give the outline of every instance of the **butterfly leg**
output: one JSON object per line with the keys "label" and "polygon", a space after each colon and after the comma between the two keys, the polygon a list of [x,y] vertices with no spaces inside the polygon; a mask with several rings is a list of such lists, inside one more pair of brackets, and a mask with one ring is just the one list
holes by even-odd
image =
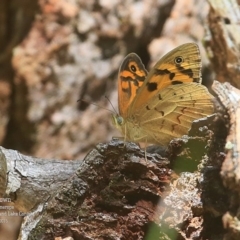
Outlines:
{"label": "butterfly leg", "polygon": [[127,135],[126,123],[124,127],[125,128],[124,133],[124,142],[126,142],[127,138],[126,133]]}
{"label": "butterfly leg", "polygon": [[147,162],[147,154],[146,150],[147,146],[147,139],[145,139],[145,143],[144,150],[145,161]]}

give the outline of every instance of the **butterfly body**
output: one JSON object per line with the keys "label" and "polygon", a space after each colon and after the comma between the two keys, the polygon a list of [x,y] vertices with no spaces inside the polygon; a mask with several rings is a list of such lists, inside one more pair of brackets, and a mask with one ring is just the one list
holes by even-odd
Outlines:
{"label": "butterfly body", "polygon": [[125,140],[163,145],[167,145],[173,138],[187,134],[194,120],[210,115],[214,112],[213,99],[205,86],[201,85],[201,60],[197,44],[189,43],[180,46],[167,54],[157,62],[149,74],[147,72],[139,57],[135,54],[130,54],[124,59],[119,71],[118,89],[119,103],[119,115],[113,116],[115,126],[121,130]]}

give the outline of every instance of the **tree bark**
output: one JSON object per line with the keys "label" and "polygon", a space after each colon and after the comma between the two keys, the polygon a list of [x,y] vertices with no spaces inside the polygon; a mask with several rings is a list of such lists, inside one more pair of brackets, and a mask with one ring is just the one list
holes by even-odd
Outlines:
{"label": "tree bark", "polygon": [[[102,239],[110,237],[114,239],[146,239],[152,236],[166,237],[175,235],[183,239],[196,237],[200,238],[205,230],[206,235],[213,234],[204,228],[204,215],[205,210],[203,192],[210,199],[216,195],[216,191],[210,193],[207,181],[201,181],[201,177],[208,179],[216,175],[220,168],[220,161],[212,157],[216,155],[216,140],[212,131],[206,129],[215,126],[211,123],[215,116],[195,122],[188,136],[173,140],[167,149],[161,149],[161,154],[168,157],[164,158],[155,153],[147,154],[147,160],[144,152],[135,144],[114,140],[108,144],[100,144],[86,156],[82,162],[76,161],[68,161],[46,160],[28,157],[11,150],[2,149],[2,159],[6,166],[5,171],[7,184],[6,191],[9,196],[14,196],[15,207],[22,212],[25,217],[20,232],[19,239],[53,239],[57,237],[72,237],[76,239]],[[207,206],[211,205],[213,213],[223,214],[222,202],[217,206],[209,201]],[[213,164],[218,169],[202,173],[207,166]],[[223,186],[217,186],[222,191],[218,194],[218,198],[223,197]],[[201,171],[193,171],[198,169],[199,161],[202,165]],[[176,176],[170,168],[180,175]],[[190,172],[180,174],[184,170]],[[223,135],[222,146],[225,139]],[[220,178],[217,183],[221,185]]]}
{"label": "tree bark", "polygon": [[12,196],[16,207],[20,211],[25,212],[29,212],[36,206],[44,202],[46,202],[49,197],[60,188],[71,175],[75,173],[76,169],[82,164],[82,161],[77,161],[51,160],[35,158],[28,156],[23,155],[16,151],[12,150],[8,150],[1,147],[1,166],[5,166],[1,170],[1,175],[3,176],[1,179],[1,185],[6,187],[1,189],[1,197],[5,194],[8,196]]}

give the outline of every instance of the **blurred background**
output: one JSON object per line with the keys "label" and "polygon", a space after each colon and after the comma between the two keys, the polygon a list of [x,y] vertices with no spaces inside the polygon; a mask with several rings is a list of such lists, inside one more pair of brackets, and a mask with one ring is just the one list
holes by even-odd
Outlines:
{"label": "blurred background", "polygon": [[[208,32],[206,22],[208,18],[209,6],[207,1],[189,0],[56,0],[0,0],[0,7],[0,106],[0,144],[7,148],[18,150],[22,153],[43,158],[68,159],[82,159],[97,143],[109,141],[113,137],[121,136],[111,124],[111,113],[101,107],[112,109],[109,103],[104,96],[108,97],[115,108],[117,108],[117,74],[122,60],[129,52],[135,52],[141,57],[148,70],[163,54],[184,43],[193,42],[199,44],[203,61],[203,79],[207,82],[211,73],[208,67],[208,60],[202,43],[208,36]],[[98,103],[99,107],[83,102],[77,102],[78,99],[84,99],[90,103]]]}

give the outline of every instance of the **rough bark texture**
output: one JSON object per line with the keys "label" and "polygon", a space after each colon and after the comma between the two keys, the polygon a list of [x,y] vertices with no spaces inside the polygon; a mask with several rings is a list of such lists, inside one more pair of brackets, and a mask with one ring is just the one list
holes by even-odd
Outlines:
{"label": "rough bark texture", "polygon": [[221,85],[217,82],[214,82],[213,86],[218,98],[224,107],[228,110],[228,114],[230,119],[228,129],[229,129],[225,147],[226,156],[222,164],[221,171],[221,179],[226,189],[227,193],[226,211],[222,218],[223,223],[226,233],[224,239],[240,239],[239,224],[239,204],[240,200],[239,189],[240,180],[239,171],[240,161],[239,157],[240,143],[239,136],[239,109],[240,91],[229,84],[230,83],[236,87],[240,88],[240,70],[239,66],[240,56],[240,2],[236,0],[224,1],[225,0],[218,1],[210,0],[209,25],[210,34],[206,44],[211,50],[210,56],[212,65],[216,73],[218,81],[229,82]]}
{"label": "rough bark texture", "polygon": [[[147,154],[146,160],[144,151],[134,144],[115,140],[107,144],[100,144],[86,156],[82,162],[58,161],[46,161],[23,156],[13,151],[2,149],[2,157],[7,163],[7,192],[15,193],[13,200],[17,209],[25,213],[25,217],[20,232],[19,239],[53,239],[57,237],[72,237],[76,239],[148,239],[173,237],[177,239],[200,239],[204,236],[212,240],[216,235],[214,230],[217,226],[220,230],[221,222],[216,220],[219,216],[223,215],[227,208],[226,193],[218,174],[224,155],[217,155],[224,145],[227,132],[222,131],[225,127],[222,121],[214,116],[195,122],[188,136],[172,141],[167,149],[161,149],[161,154],[168,158],[162,158],[157,153]],[[214,202],[218,198],[218,205]],[[209,184],[212,178],[215,181]],[[34,175],[36,180],[31,179]]]}
{"label": "rough bark texture", "polygon": [[216,74],[216,79],[221,82],[229,82],[234,86],[238,88],[240,87],[240,67],[239,69],[240,53],[239,49],[240,43],[240,20],[239,1],[235,0],[226,1],[224,0],[217,1],[215,0],[209,0],[210,6],[211,6],[208,18],[209,22],[208,27],[208,33],[206,36],[206,49],[209,50],[208,53],[210,59],[214,70]]}
{"label": "rough bark texture", "polygon": [[69,183],[64,186],[62,191],[51,199],[45,212],[36,228],[30,235],[30,239],[51,239],[57,236],[71,236],[75,239],[142,239],[148,225],[154,218],[154,207],[157,203],[159,198],[163,193],[168,185],[170,172],[169,167],[169,163],[166,159],[162,159],[157,156],[150,156],[148,162],[144,158],[144,153],[134,144],[125,144],[122,142],[111,142],[108,144],[100,144],[96,148],[87,155],[81,167]]}
{"label": "rough bark texture", "polygon": [[81,165],[82,161],[74,161],[52,160],[39,159],[27,156],[21,155],[19,152],[2,148],[1,149],[1,158],[0,156],[2,162],[1,166],[3,166],[1,173],[4,178],[1,179],[1,186],[5,186],[5,188],[1,190],[1,196],[7,195],[8,196],[12,196],[13,201],[14,199],[15,206],[19,211],[23,212],[27,212],[31,211],[34,207],[47,201],[50,195],[57,191],[71,175],[75,173],[76,169]]}

